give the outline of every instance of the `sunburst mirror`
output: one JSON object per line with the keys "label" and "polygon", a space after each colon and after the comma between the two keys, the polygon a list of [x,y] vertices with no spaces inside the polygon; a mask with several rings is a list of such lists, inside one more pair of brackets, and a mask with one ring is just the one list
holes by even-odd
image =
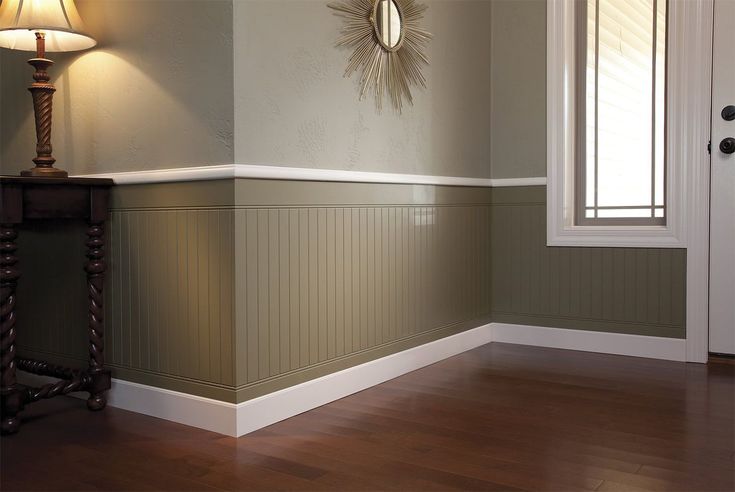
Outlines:
{"label": "sunburst mirror", "polygon": [[350,76],[359,69],[363,69],[360,81],[360,100],[364,99],[369,92],[373,92],[378,112],[382,109],[384,97],[388,96],[394,109],[400,113],[405,100],[412,104],[411,86],[426,87],[426,80],[421,69],[429,63],[426,53],[426,48],[432,36],[419,26],[427,7],[412,0],[343,0],[327,4],[336,14],[346,19],[337,46],[353,47],[354,51],[351,56],[344,76]]}

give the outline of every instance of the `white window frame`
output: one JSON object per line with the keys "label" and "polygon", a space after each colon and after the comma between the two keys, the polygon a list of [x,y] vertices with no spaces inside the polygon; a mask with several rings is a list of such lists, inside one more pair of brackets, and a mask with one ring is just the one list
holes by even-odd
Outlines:
{"label": "white window frame", "polygon": [[688,164],[695,165],[709,159],[706,148],[708,136],[703,136],[702,122],[708,121],[709,116],[704,117],[702,96],[689,92],[701,89],[702,74],[691,75],[695,70],[707,70],[706,61],[697,58],[706,48],[702,42],[702,26],[685,17],[706,10],[701,8],[702,0],[670,0],[668,28],[668,77],[666,118],[668,131],[666,173],[666,225],[574,225],[575,115],[575,15],[574,0],[547,0],[547,245],[552,246],[628,247],[662,247],[681,248],[687,246],[687,199],[690,187]]}

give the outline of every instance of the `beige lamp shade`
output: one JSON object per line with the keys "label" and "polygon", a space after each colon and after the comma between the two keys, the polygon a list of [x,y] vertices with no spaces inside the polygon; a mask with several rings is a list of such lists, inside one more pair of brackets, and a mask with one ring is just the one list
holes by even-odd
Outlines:
{"label": "beige lamp shade", "polygon": [[36,43],[35,32],[41,32],[45,34],[46,51],[53,52],[74,51],[87,49],[96,45],[96,41],[92,37],[85,33],[85,28],[73,0],[0,0],[0,47],[26,51],[36,51]]}

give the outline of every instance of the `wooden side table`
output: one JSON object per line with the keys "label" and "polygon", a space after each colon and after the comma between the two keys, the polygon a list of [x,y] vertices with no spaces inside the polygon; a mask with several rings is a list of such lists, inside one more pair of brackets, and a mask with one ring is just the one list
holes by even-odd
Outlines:
{"label": "wooden side table", "polygon": [[[87,405],[90,410],[101,410],[106,404],[105,393],[111,385],[110,371],[104,368],[103,286],[105,269],[104,256],[104,227],[108,212],[109,191],[113,183],[111,179],[10,177],[0,176],[0,355],[1,361],[0,390],[2,415],[1,428],[3,434],[17,432],[20,425],[18,414],[26,404],[76,391],[89,391]],[[17,225],[36,219],[84,219],[89,225],[86,231],[87,261],[84,267],[86,272],[89,298],[89,366],[85,369],[75,369],[54,365],[41,361],[16,357],[16,286],[21,275],[16,254]],[[16,369],[36,374],[61,378],[59,382],[47,384],[38,388],[17,384]]]}

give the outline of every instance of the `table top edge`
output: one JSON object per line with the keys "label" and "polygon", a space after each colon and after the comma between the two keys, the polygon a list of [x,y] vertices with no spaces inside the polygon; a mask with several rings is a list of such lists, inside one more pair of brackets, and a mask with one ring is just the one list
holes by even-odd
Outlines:
{"label": "table top edge", "polygon": [[40,177],[12,176],[8,175],[0,175],[0,184],[10,184],[55,185],[70,185],[93,186],[114,186],[114,181],[109,178],[95,178],[73,177],[60,178]]}

